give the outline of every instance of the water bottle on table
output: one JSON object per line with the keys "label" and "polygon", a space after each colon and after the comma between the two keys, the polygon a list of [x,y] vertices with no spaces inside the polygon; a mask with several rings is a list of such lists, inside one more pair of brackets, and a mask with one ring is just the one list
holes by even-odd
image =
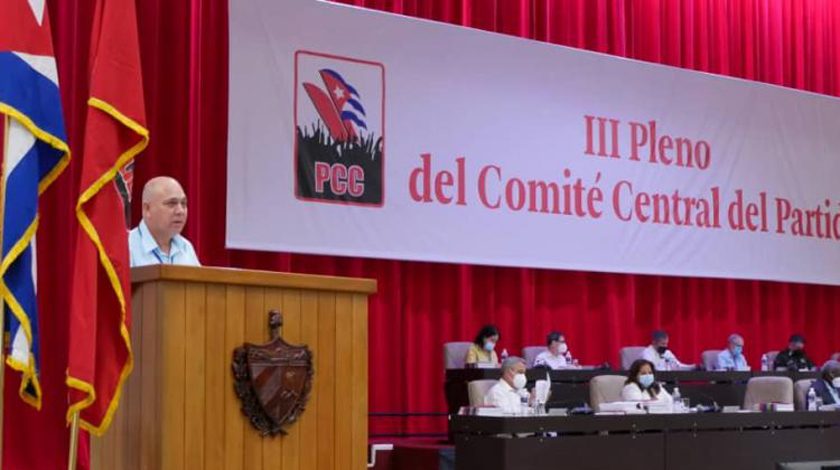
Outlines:
{"label": "water bottle on table", "polygon": [[673,401],[674,412],[680,413],[685,411],[682,408],[682,399],[680,391],[678,387],[675,387],[672,395]]}
{"label": "water bottle on table", "polygon": [[817,404],[817,398],[815,390],[812,388],[808,390],[807,399],[807,411],[818,411]]}

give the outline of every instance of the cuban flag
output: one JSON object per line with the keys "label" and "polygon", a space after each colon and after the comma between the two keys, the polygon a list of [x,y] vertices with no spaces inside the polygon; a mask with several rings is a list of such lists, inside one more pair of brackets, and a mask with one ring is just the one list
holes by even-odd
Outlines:
{"label": "cuban flag", "polygon": [[37,299],[36,233],[38,225],[38,198],[68,164],[70,152],[67,143],[59,92],[58,79],[45,0],[1,0],[0,5],[0,113],[5,134],[2,178],[0,178],[2,255],[0,259],[0,296],[2,300],[5,329],[9,335],[9,350],[6,357],[7,365],[21,372],[20,397],[40,410],[41,390],[39,383],[39,345]]}
{"label": "cuban flag", "polygon": [[367,130],[367,126],[365,122],[366,114],[361,102],[361,98],[355,88],[351,85],[338,73],[331,69],[321,69],[319,72],[326,89],[326,91],[311,83],[304,83],[303,85],[308,95],[334,140],[341,142],[354,141],[360,137],[362,129]]}

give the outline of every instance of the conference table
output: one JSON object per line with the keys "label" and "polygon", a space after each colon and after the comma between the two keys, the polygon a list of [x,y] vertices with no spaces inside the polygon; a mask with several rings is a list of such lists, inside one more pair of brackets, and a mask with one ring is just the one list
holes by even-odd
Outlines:
{"label": "conference table", "polygon": [[[788,376],[795,382],[802,379],[813,379],[818,377],[819,372],[755,371],[736,372],[730,371],[698,371],[668,371],[656,372],[656,380],[665,383],[670,391],[675,386],[679,386],[682,397],[690,399],[692,406],[699,404],[709,405],[716,403],[720,406],[742,406],[747,383],[750,378],[760,376]],[[572,408],[589,403],[589,381],[594,377],[600,375],[627,375],[627,370],[585,369],[558,370],[530,369],[525,373],[531,387],[536,380],[543,379],[549,374],[551,382],[551,396],[547,407],[559,407]],[[497,380],[501,377],[501,370],[497,368],[491,369],[468,368],[446,370],[444,389],[449,414],[457,413],[460,407],[469,405],[467,385],[470,381],[486,379]]]}
{"label": "conference table", "polygon": [[704,470],[708,469],[773,470],[779,462],[799,462],[840,459],[840,412],[809,412],[695,413],[671,414],[541,416],[517,417],[451,416],[449,432],[455,438],[456,470],[513,470],[559,468],[573,468],[579,470]]}

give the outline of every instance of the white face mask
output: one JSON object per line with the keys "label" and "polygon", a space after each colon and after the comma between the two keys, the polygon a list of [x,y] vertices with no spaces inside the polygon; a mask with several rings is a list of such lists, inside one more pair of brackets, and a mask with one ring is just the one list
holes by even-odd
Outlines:
{"label": "white face mask", "polygon": [[558,354],[562,355],[567,353],[568,351],[568,347],[566,343],[561,343],[558,347]]}
{"label": "white face mask", "polygon": [[513,387],[518,390],[519,390],[525,387],[527,382],[527,378],[526,378],[525,374],[516,374],[513,379]]}
{"label": "white face mask", "polygon": [[484,344],[484,349],[489,352],[493,351],[495,347],[495,342],[490,341],[486,341]]}
{"label": "white face mask", "polygon": [[834,377],[832,381],[832,385],[836,388],[840,389],[840,377]]}

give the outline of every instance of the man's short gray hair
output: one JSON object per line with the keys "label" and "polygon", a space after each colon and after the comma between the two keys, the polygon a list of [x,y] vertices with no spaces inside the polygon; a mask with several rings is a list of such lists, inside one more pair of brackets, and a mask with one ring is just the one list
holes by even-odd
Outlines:
{"label": "man's short gray hair", "polygon": [[840,369],[840,362],[839,362],[835,360],[829,360],[825,362],[821,368],[821,372],[832,371],[839,369]]}
{"label": "man's short gray hair", "polygon": [[511,356],[506,359],[502,362],[501,368],[503,372],[514,367],[515,365],[519,364],[526,365],[524,359],[515,356]]}
{"label": "man's short gray hair", "polygon": [[728,337],[728,343],[730,344],[739,339],[743,341],[743,337],[735,332]]}

